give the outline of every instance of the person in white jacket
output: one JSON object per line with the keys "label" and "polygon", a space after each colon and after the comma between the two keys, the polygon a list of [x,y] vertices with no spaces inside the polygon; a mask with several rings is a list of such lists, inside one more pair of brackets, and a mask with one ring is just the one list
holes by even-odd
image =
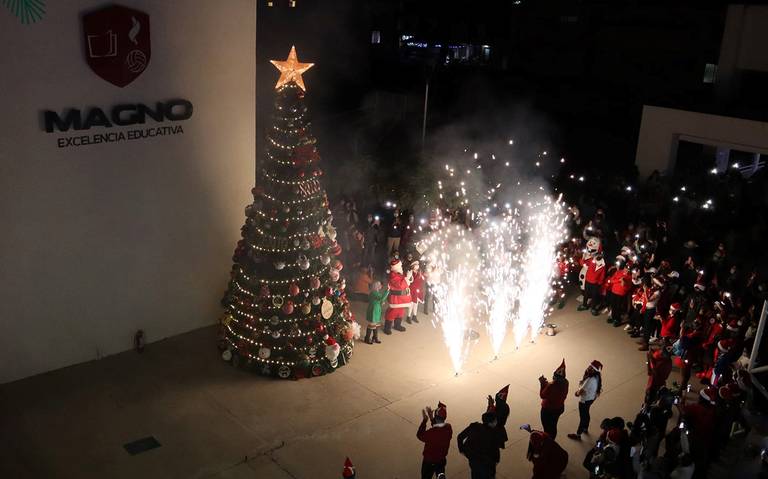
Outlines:
{"label": "person in white jacket", "polygon": [[575,394],[579,399],[579,413],[580,421],[576,433],[567,434],[569,438],[575,440],[581,440],[581,434],[588,432],[590,421],[590,409],[592,404],[600,394],[602,390],[602,378],[601,373],[603,366],[601,362],[594,360],[590,364],[585,371],[583,377]]}

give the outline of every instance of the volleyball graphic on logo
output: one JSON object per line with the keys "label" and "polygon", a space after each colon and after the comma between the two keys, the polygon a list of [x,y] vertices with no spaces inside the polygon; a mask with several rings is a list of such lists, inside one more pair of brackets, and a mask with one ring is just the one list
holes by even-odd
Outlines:
{"label": "volleyball graphic on logo", "polygon": [[86,62],[96,75],[118,87],[125,87],[149,69],[151,60],[150,17],[145,12],[117,5],[109,5],[86,14],[82,18]]}
{"label": "volleyball graphic on logo", "polygon": [[140,73],[146,68],[147,64],[147,59],[145,55],[142,51],[138,50],[133,50],[128,53],[126,60],[126,64],[129,71],[133,73]]}

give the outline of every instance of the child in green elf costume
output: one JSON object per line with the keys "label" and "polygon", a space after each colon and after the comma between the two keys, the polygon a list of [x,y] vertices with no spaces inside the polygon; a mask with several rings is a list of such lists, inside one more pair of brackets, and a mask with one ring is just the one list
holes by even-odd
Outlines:
{"label": "child in green elf costume", "polygon": [[389,289],[382,290],[382,285],[380,281],[374,281],[371,285],[371,289],[369,293],[369,301],[366,314],[367,326],[365,340],[366,344],[381,343],[378,337],[378,329],[381,323],[382,308],[386,301],[389,294]]}

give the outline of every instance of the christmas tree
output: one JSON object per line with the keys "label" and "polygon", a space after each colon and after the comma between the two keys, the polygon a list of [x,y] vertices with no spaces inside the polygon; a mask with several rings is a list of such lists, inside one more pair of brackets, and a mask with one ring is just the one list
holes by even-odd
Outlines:
{"label": "christmas tree", "polygon": [[235,250],[228,289],[222,302],[226,311],[221,320],[220,346],[223,350],[222,357],[237,366],[245,365],[264,375],[297,379],[330,373],[349,360],[359,328],[353,318],[344,292],[345,283],[340,274],[343,265],[339,259],[341,249],[337,242],[327,196],[320,182],[323,173],[318,164],[320,159],[314,138],[311,134],[302,75],[313,63],[299,63],[293,46],[286,61],[271,61],[281,73],[276,88],[272,124],[266,135],[266,152],[258,170],[253,203],[246,207],[246,221],[241,230],[242,236]]}

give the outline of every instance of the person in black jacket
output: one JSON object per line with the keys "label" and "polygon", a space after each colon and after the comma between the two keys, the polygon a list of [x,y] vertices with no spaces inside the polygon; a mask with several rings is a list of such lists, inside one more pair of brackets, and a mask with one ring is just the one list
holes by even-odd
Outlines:
{"label": "person in black jacket", "polygon": [[482,423],[473,422],[457,436],[458,450],[468,459],[471,472],[471,479],[495,479],[496,465],[500,459],[500,449],[503,445],[500,433],[497,427],[498,421],[495,413],[487,412],[482,415]]}

